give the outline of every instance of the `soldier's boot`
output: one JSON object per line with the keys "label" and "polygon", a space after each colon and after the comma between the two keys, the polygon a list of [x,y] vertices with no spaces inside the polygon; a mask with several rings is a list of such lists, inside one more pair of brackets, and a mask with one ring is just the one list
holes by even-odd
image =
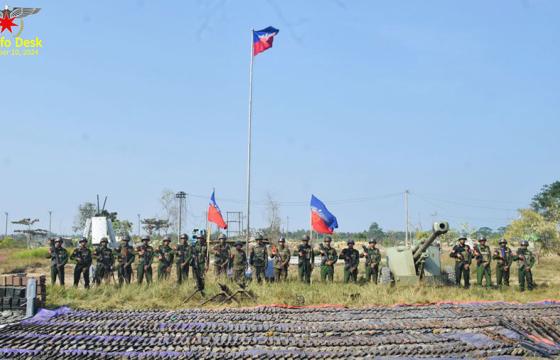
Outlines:
{"label": "soldier's boot", "polygon": [[90,276],[89,267],[87,267],[83,269],[83,272],[84,286],[87,289],[91,288],[90,287]]}

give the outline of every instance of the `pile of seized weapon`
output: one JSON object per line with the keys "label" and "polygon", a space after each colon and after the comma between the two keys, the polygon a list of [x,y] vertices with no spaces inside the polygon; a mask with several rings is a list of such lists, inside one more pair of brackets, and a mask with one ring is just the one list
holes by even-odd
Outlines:
{"label": "pile of seized weapon", "polygon": [[542,302],[522,305],[506,303],[381,307],[351,309],[335,307],[327,308],[283,308],[279,307],[233,308],[219,310],[193,309],[174,311],[96,311],[74,310],[52,317],[41,316],[0,329],[0,357],[11,359],[52,359],[56,358],[75,359],[172,359],[202,359],[206,358],[235,359],[258,358],[277,359],[370,358],[382,356],[431,357],[459,357],[474,358],[508,356],[557,357],[560,353],[560,302]]}

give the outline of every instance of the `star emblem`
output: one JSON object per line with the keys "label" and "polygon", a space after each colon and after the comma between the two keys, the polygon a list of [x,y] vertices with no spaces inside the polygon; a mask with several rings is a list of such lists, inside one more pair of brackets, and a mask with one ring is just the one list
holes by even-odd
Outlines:
{"label": "star emblem", "polygon": [[19,26],[15,24],[14,19],[16,18],[10,18],[9,15],[5,14],[1,19],[0,17],[0,33],[2,33],[6,30],[8,30],[11,34],[12,32],[12,27],[16,27]]}

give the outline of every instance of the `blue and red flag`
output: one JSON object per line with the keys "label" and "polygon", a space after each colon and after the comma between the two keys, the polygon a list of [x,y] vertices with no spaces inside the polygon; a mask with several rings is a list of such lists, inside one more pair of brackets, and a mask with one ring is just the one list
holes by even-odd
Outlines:
{"label": "blue and red flag", "polygon": [[215,194],[213,190],[210,200],[208,212],[208,221],[215,223],[219,228],[226,229],[228,227],[224,220],[222,215],[220,209],[215,200]]}
{"label": "blue and red flag", "polygon": [[312,195],[310,204],[311,210],[311,223],[314,230],[319,233],[324,234],[333,234],[334,229],[338,228],[337,218],[331,213],[329,211],[323,203],[319,199]]}
{"label": "blue and red flag", "polygon": [[253,57],[260,53],[272,47],[273,43],[274,37],[278,34],[279,30],[270,26],[264,29],[256,31],[253,31]]}

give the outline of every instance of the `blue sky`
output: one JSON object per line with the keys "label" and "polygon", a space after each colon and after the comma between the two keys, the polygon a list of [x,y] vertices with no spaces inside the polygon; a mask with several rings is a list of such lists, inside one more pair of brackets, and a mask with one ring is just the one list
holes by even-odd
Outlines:
{"label": "blue sky", "polygon": [[268,194],[281,203],[281,216],[289,217],[290,229],[308,227],[310,193],[321,198],[338,218],[341,232],[365,229],[375,220],[388,230],[404,228],[403,191],[409,188],[411,225],[426,228],[433,218],[447,219],[454,226],[464,223],[495,228],[507,224],[543,185],[558,180],[560,64],[560,3],[555,1],[473,1],[461,3],[445,1],[201,1],[30,1],[8,5],[42,7],[41,13],[25,19],[24,38],[41,37],[44,47],[38,57],[0,57],[2,82],[0,210],[9,212],[11,218],[38,217],[42,228],[48,226],[48,210],[53,210],[53,231],[69,232],[78,204],[95,200],[96,193],[109,195],[108,206],[126,219],[161,214],[158,198],[164,187],[201,196],[190,198],[187,227],[200,226],[213,186],[222,211],[244,211],[250,29],[272,25],[280,29],[274,48],[256,57],[254,74],[253,191],[252,224],[264,226],[266,218],[262,204]]}

